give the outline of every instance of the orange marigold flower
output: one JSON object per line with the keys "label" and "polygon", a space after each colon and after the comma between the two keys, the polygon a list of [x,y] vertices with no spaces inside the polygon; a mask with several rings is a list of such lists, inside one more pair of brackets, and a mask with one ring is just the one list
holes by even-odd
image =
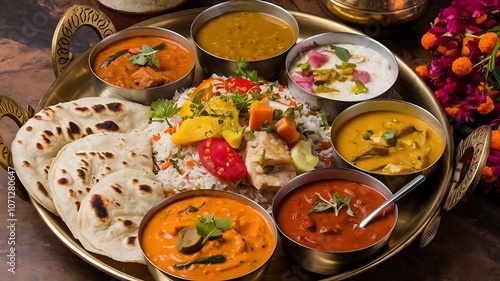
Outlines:
{"label": "orange marigold flower", "polygon": [[482,103],[479,103],[477,109],[480,114],[485,115],[489,113],[495,109],[494,103],[491,97],[487,96],[486,99],[486,101]]}
{"label": "orange marigold flower", "polygon": [[457,114],[459,110],[457,107],[445,107],[444,110],[447,115],[451,117],[455,117]]}
{"label": "orange marigold flower", "polygon": [[445,54],[447,52],[447,48],[445,46],[441,45],[439,45],[436,49],[437,52],[443,54]]}
{"label": "orange marigold flower", "polygon": [[496,33],[492,32],[486,32],[480,39],[478,45],[479,49],[484,53],[489,54],[491,54],[497,43],[498,43],[499,39]]}
{"label": "orange marigold flower", "polygon": [[429,72],[428,68],[424,65],[420,65],[415,68],[416,73],[422,78],[424,79],[428,79],[429,73]]}
{"label": "orange marigold flower", "polygon": [[496,150],[500,150],[500,130],[493,130],[492,132],[492,136],[491,141],[490,148]]}
{"label": "orange marigold flower", "polygon": [[494,172],[493,168],[489,166],[485,166],[482,172],[481,176],[481,180],[485,182],[495,182],[497,179],[497,177]]}
{"label": "orange marigold flower", "polygon": [[463,76],[469,74],[472,70],[472,64],[471,60],[467,57],[458,57],[460,58],[455,59],[452,64],[452,71],[459,76]]}
{"label": "orange marigold flower", "polygon": [[429,32],[427,32],[422,36],[421,40],[421,44],[426,50],[430,50],[434,48],[434,44],[436,40],[436,36],[433,34]]}

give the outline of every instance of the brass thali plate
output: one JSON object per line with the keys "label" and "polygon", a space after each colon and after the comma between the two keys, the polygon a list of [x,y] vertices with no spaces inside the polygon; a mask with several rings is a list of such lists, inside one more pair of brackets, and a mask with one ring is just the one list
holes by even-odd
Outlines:
{"label": "brass thali plate", "polygon": [[[428,110],[440,121],[449,137],[445,140],[446,148],[443,156],[435,173],[420,187],[404,198],[399,201],[399,219],[387,247],[373,257],[342,273],[334,276],[317,276],[307,273],[311,280],[333,280],[349,278],[367,270],[387,260],[419,238],[441,209],[443,200],[448,193],[452,172],[452,162],[454,147],[446,117],[439,104],[431,91],[409,66],[397,58],[400,72],[395,88],[397,95],[404,100],[414,103]],[[48,211],[32,199],[32,204],[43,220],[55,235],[71,250],[86,262],[106,273],[120,280],[153,280],[146,266],[138,264],[118,262],[106,257],[91,253],[84,249],[74,237],[61,219]],[[53,85],[39,103],[36,112],[49,105],[89,96],[95,96],[91,80],[91,74],[87,62],[90,50],[73,61],[57,78]],[[299,23],[300,31],[299,41],[312,35],[325,32],[336,31],[360,33],[352,28],[331,20],[299,12],[291,11]],[[167,28],[190,38],[189,30],[192,21],[203,9],[194,9],[163,15],[140,23],[135,26],[151,26]],[[279,248],[273,257],[270,268],[264,280],[281,280],[285,278],[291,278],[300,271],[300,267],[290,262]],[[196,69],[195,85],[204,78],[201,68]],[[281,84],[286,84],[286,79],[281,79]]]}

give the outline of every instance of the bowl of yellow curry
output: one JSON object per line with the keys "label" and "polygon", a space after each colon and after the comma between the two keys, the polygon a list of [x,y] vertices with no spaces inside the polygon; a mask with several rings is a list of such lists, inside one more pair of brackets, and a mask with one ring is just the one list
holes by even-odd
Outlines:
{"label": "bowl of yellow curry", "polygon": [[196,54],[195,48],[187,38],[173,31],[156,27],[136,27],[120,31],[101,40],[91,51],[88,62],[92,73],[93,85],[97,95],[122,98],[147,105],[160,98],[172,98],[176,91],[191,86],[195,74]]}
{"label": "bowl of yellow curry", "polygon": [[351,106],[340,113],[333,122],[331,128],[331,137],[334,154],[333,164],[339,167],[354,168],[370,174],[383,182],[394,192],[419,174],[430,177],[435,170],[441,157],[444,153],[446,134],[440,122],[428,111],[414,104],[404,101],[392,99],[364,101]]}
{"label": "bowl of yellow curry", "polygon": [[139,243],[144,254],[150,272],[156,280],[259,280],[264,276],[277,245],[278,238],[277,231],[272,218],[266,210],[252,200],[232,192],[213,190],[192,190],[173,195],[156,204],[144,217],[139,228]]}
{"label": "bowl of yellow curry", "polygon": [[264,1],[245,0],[241,1],[228,1],[210,7],[203,11],[193,20],[190,31],[196,47],[200,65],[207,74],[215,73],[224,76],[234,76],[241,62],[248,64],[246,69],[255,70],[259,76],[269,80],[278,78],[283,72],[286,55],[298,39],[299,33],[299,27],[295,18],[286,10],[274,4]]}

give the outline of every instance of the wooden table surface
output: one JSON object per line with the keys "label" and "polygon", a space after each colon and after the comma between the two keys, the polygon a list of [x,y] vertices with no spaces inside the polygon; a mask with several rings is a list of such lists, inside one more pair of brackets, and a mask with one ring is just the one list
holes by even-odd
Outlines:
{"label": "wooden table surface", "polygon": [[[442,220],[436,237],[427,247],[421,248],[411,245],[380,265],[357,276],[352,280],[500,280],[500,249],[499,236],[500,228],[499,195],[485,194],[478,188],[468,200],[451,211],[442,213]],[[63,13],[73,4],[84,4],[99,8],[109,16],[119,30],[157,15],[140,16],[126,15],[112,11],[91,0],[3,0],[0,9],[0,93],[14,99],[25,109],[29,104],[35,108],[55,80],[51,62],[51,42],[54,30]],[[4,170],[0,168],[0,275],[2,280],[116,280],[87,264],[66,248],[46,226],[29,203],[18,198],[8,201],[8,177]],[[441,7],[445,7],[450,1],[434,1],[432,8],[422,20],[398,34],[379,40],[412,67],[430,60],[429,54],[420,47],[420,38],[436,15]],[[289,10],[299,11],[325,17],[331,16],[319,6],[317,0],[275,0],[271,1]],[[9,118],[3,118],[0,123],[0,135],[5,143],[10,144],[18,128]],[[222,1],[205,1],[197,0],[187,2],[176,10],[205,6]],[[77,42],[71,47],[73,51],[86,50],[97,38],[90,37],[89,41]],[[291,271],[281,280],[304,280],[307,272]],[[9,221],[9,208],[14,211],[15,222]],[[84,30],[80,38],[88,38]]]}

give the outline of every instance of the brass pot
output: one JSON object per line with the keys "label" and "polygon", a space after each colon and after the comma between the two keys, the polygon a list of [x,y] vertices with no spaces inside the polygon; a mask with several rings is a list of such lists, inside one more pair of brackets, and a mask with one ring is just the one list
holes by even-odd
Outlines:
{"label": "brass pot", "polygon": [[321,7],[329,14],[348,24],[360,27],[363,32],[372,37],[387,36],[403,30],[423,17],[430,8],[432,1],[428,0],[318,0]]}

